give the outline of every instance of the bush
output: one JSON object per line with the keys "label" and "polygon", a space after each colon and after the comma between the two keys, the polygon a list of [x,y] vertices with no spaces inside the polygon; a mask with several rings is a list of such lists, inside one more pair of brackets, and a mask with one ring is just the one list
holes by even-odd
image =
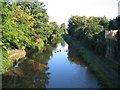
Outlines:
{"label": "bush", "polygon": [[0,50],[0,51],[2,55],[1,54],[0,58],[2,61],[0,71],[0,73],[3,73],[7,71],[13,64],[13,62],[9,60],[8,59],[8,55],[6,51],[1,49]]}

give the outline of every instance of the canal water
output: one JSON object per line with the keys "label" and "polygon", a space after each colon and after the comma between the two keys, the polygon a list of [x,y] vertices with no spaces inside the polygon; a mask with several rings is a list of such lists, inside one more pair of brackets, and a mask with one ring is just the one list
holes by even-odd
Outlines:
{"label": "canal water", "polygon": [[16,65],[7,72],[4,75],[3,73],[2,84],[3,88],[97,88],[101,87],[99,86],[97,81],[94,76],[94,75],[89,72],[87,66],[83,63],[81,59],[77,57],[77,51],[74,50],[71,45],[69,45],[63,40],[60,41],[60,42],[56,44],[52,44],[47,46],[41,51],[35,52],[31,57],[27,58],[23,61],[20,63]]}

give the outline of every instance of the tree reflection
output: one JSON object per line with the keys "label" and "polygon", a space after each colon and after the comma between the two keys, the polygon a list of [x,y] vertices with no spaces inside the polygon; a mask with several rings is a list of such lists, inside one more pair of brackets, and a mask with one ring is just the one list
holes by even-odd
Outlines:
{"label": "tree reflection", "polygon": [[64,47],[65,45],[65,41],[63,40],[61,40],[61,46]]}
{"label": "tree reflection", "polygon": [[36,52],[32,57],[32,59],[33,59],[40,63],[48,65],[47,64],[50,58],[51,55],[52,57],[52,51],[53,51],[55,47],[50,46],[46,45],[48,46],[44,47],[44,49],[41,53],[41,51]]}
{"label": "tree reflection", "polygon": [[78,56],[79,54],[80,53],[76,50],[75,50],[73,46],[69,44],[68,47],[68,60],[72,63],[73,63],[83,66],[81,67],[85,67],[85,65],[82,61],[80,57]]}
{"label": "tree reflection", "polygon": [[49,60],[52,55],[53,50],[55,50],[57,46],[57,42],[58,44],[61,40],[61,38],[58,38],[58,39],[49,45],[46,45],[43,50],[39,51],[36,52],[29,56],[30,57],[24,60],[24,61],[19,64],[17,68],[15,67],[11,68],[8,72],[2,75],[3,76],[2,81],[3,81],[2,83],[2,87],[5,88],[46,88],[47,84],[48,86],[49,75],[50,73],[46,71],[50,68],[47,65],[47,64]]}
{"label": "tree reflection", "polygon": [[13,68],[3,75],[3,81],[2,79],[3,83],[3,88],[45,88],[48,83],[49,75],[47,72],[46,74],[47,68],[48,70],[47,66],[44,65],[34,61],[35,60],[26,60],[20,64],[19,63],[19,67],[17,68]]}

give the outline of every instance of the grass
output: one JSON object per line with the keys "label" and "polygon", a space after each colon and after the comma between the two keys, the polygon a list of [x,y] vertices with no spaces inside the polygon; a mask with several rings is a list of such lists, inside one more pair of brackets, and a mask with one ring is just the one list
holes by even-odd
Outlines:
{"label": "grass", "polygon": [[100,68],[100,64],[99,66],[97,62],[96,64],[96,60],[100,59],[94,55],[89,50],[82,46],[82,44],[80,42],[76,41],[71,37],[67,35],[63,35],[63,37],[67,43],[72,45],[77,52],[78,50],[78,55],[81,59],[82,57],[82,59],[87,65],[89,69],[89,71],[95,73],[95,75],[100,85],[105,88],[118,88],[118,83],[113,80],[106,72],[101,66]]}
{"label": "grass", "polygon": [[118,67],[120,66],[120,64],[118,62],[117,64],[113,62],[110,60],[103,58],[99,57],[103,60],[101,61],[106,64],[112,69],[116,72],[119,72],[120,70]]}

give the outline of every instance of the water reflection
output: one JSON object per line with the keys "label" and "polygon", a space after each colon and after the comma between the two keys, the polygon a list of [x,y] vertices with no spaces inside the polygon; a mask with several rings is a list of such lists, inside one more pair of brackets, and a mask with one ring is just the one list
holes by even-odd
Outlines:
{"label": "water reflection", "polygon": [[15,69],[12,68],[11,70],[3,75],[3,81],[2,79],[3,83],[2,81],[3,85],[3,88],[6,88],[4,87],[9,88],[7,87],[12,88],[42,88],[46,87],[47,83],[48,85],[49,74],[47,73],[46,72],[48,68],[43,64],[39,64],[41,63],[36,62],[33,60],[25,60],[23,63],[19,64],[19,67]]}
{"label": "water reflection", "polygon": [[50,72],[48,72],[49,67],[47,66],[48,62],[52,56],[52,51],[57,47],[57,43],[61,42],[61,39],[63,38],[57,38],[59,39],[55,39],[51,45],[46,45],[42,50],[32,53],[32,55],[30,55],[24,60],[20,63],[17,64],[7,72],[2,75],[2,87],[5,88],[47,88],[45,87],[49,84],[48,83]]}
{"label": "water reflection", "polygon": [[61,40],[61,46],[64,47],[65,45],[65,41],[63,40]]}
{"label": "water reflection", "polygon": [[68,48],[69,52],[68,50],[68,60],[72,63],[74,63],[81,66],[82,67],[86,67],[85,63],[82,61],[80,57],[78,57],[78,51],[75,50],[72,46],[73,45],[69,45]]}
{"label": "water reflection", "polygon": [[68,45],[68,44],[64,42],[65,44],[63,47],[60,42],[59,44],[58,44],[56,49],[53,52],[53,57],[51,58],[50,59],[48,63],[49,68],[48,71],[51,72],[48,85],[47,88],[98,88],[97,82],[94,77],[93,78],[89,72],[88,72],[87,68],[83,62],[82,62],[80,58],[77,57],[77,51],[74,51],[74,48],[70,45]]}
{"label": "water reflection", "polygon": [[94,77],[90,76],[90,74],[87,70],[86,66],[82,61],[81,59],[77,57],[77,53],[72,46],[64,42],[64,40],[59,38],[56,42],[53,39],[53,43],[49,44],[51,45],[46,45],[43,50],[36,52],[22,62],[17,65],[4,74],[3,73],[2,84],[3,88],[90,88],[90,87],[94,88],[99,87]]}
{"label": "water reflection", "polygon": [[[95,79],[95,74],[91,72],[89,72],[89,71],[86,64],[83,62],[79,55],[79,52],[77,50],[76,51],[72,45],[68,45],[68,59],[70,62],[71,63],[78,65],[80,65],[80,68],[83,68],[85,71],[86,69],[86,75],[88,75],[90,79]],[[79,69],[79,68],[75,68],[78,69]],[[79,71],[80,70],[78,70],[78,71]],[[81,73],[81,72],[80,71],[80,73]],[[100,87],[100,86],[99,85],[99,87]]]}

